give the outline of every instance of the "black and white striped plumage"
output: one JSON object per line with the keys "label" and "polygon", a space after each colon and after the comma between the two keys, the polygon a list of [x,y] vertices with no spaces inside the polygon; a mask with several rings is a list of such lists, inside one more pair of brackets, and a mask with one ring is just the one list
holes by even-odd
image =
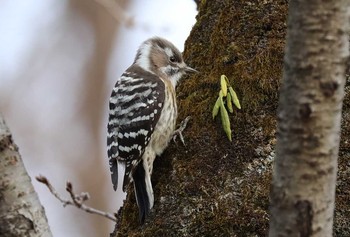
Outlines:
{"label": "black and white striped plumage", "polygon": [[138,51],[134,62],[122,75],[116,83],[111,95],[109,106],[110,110],[109,115],[107,143],[108,147],[108,153],[112,182],[115,190],[117,189],[118,181],[118,161],[125,163],[125,171],[123,185],[123,191],[126,191],[127,185],[133,180],[134,186],[135,194],[140,213],[140,220],[142,224],[149,211],[153,206],[154,199],[151,181],[151,177],[153,166],[153,162],[156,156],[161,154],[166,147],[174,132],[177,114],[177,110],[175,92],[175,88],[178,80],[187,72],[195,71],[184,63],[180,52],[173,44],[162,38],[154,37],[142,43]]}

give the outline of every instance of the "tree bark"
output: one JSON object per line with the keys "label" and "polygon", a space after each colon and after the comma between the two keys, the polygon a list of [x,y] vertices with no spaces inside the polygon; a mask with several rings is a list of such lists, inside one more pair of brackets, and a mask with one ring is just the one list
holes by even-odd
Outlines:
{"label": "tree bark", "polygon": [[0,116],[0,198],[0,236],[7,237],[48,237],[52,236],[47,220],[44,209],[41,205],[30,179],[26,171],[17,147],[14,143],[10,132],[1,115]]}
{"label": "tree bark", "polygon": [[[155,204],[147,221],[141,228],[138,219],[138,210],[131,185],[123,209],[117,236],[265,236],[268,228],[268,196],[271,174],[270,169],[274,153],[273,149],[275,142],[274,133],[279,84],[282,73],[287,1],[224,1],[208,0],[199,2],[197,20],[185,45],[184,58],[186,63],[200,72],[187,78],[182,79],[177,88],[177,97],[179,114],[178,123],[190,115],[191,119],[183,134],[187,146],[172,142],[163,155],[155,160],[152,181],[154,190]],[[220,77],[223,73],[228,77],[241,102],[242,109],[230,115],[233,142],[228,140],[222,128],[220,118],[213,120],[211,113],[220,89]]]}
{"label": "tree bark", "polygon": [[[180,81],[177,91],[179,114],[178,122],[190,115],[192,118],[183,134],[186,142],[186,147],[172,142],[163,155],[155,160],[152,179],[155,201],[150,217],[141,228],[138,221],[138,211],[132,188],[130,185],[121,217],[121,221],[116,236],[190,236],[266,236],[268,232],[269,214],[269,194],[276,140],[276,117],[278,102],[278,92],[283,70],[283,61],[286,33],[286,18],[288,6],[288,0],[268,1],[257,1],[207,0],[198,2],[198,11],[197,20],[185,45],[184,58],[187,64],[201,72]],[[337,204],[338,208],[335,225],[335,236],[349,236],[350,211],[348,201],[350,186],[348,179],[350,173],[348,162],[350,154],[350,96],[346,95],[345,108],[347,115],[343,117],[344,124],[343,137],[341,144],[340,170],[339,177],[341,182],[337,189]],[[220,89],[219,79],[223,73],[228,77],[241,102],[242,109],[230,115],[233,142],[229,142],[221,126],[220,117],[213,121],[211,113]],[[350,79],[347,87],[350,95]]]}
{"label": "tree bark", "polygon": [[269,236],[303,236],[332,236],[337,168],[337,162],[339,147],[342,103],[344,95],[345,75],[346,65],[349,53],[348,34],[349,20],[347,10],[348,5],[347,1],[295,0],[289,2],[289,11],[286,53],[284,63],[284,80],[281,90],[278,113],[276,157],[271,194],[271,212]]}

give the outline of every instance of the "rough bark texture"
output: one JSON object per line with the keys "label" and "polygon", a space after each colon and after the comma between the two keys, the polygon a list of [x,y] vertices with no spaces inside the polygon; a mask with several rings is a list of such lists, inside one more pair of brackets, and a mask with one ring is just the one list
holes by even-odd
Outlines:
{"label": "rough bark texture", "polygon": [[271,194],[271,203],[270,236],[302,236],[332,236],[338,152],[340,137],[340,129],[342,102],[344,94],[346,63],[349,55],[348,32],[347,1],[293,0],[289,5],[288,29],[284,71],[284,79],[280,97],[278,117],[276,156]]}
{"label": "rough bark texture", "polygon": [[[276,116],[279,86],[282,75],[288,1],[235,1],[227,0],[221,1],[207,0],[198,2],[197,22],[186,42],[184,56],[187,63],[201,72],[182,81],[177,89],[179,109],[179,122],[189,115],[193,117],[184,133],[187,147],[172,143],[161,157],[156,159],[152,179],[154,188],[155,204],[150,217],[143,227],[139,226],[137,208],[132,187],[129,188],[117,236],[267,236],[269,219],[268,212],[272,161],[274,157]],[[344,130],[341,150],[339,179],[342,181],[338,187],[338,210],[336,214],[335,236],[346,236],[349,231],[350,218],[348,197],[350,188],[347,180],[350,173],[349,165],[347,159],[350,155],[350,115],[344,116]],[[230,80],[241,101],[242,110],[230,114],[233,142],[229,142],[222,128],[220,119],[212,120],[211,111],[220,90],[219,79],[221,74],[225,74]],[[308,205],[300,203],[301,208],[307,213]],[[349,97],[345,101],[347,112],[350,105]]]}
{"label": "rough bark texture", "polygon": [[48,224],[45,214],[44,209],[41,205],[32,185],[30,178],[27,173],[19,153],[18,148],[14,143],[10,132],[1,115],[0,116],[0,236],[5,237],[47,237],[52,236]]}

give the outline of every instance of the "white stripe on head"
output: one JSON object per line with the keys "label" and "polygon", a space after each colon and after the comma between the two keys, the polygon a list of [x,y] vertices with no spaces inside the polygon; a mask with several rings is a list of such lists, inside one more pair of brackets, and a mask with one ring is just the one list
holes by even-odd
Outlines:
{"label": "white stripe on head", "polygon": [[140,46],[139,51],[138,50],[139,56],[137,60],[136,59],[136,64],[142,68],[147,71],[150,71],[150,53],[152,45],[151,46],[150,42],[146,42]]}

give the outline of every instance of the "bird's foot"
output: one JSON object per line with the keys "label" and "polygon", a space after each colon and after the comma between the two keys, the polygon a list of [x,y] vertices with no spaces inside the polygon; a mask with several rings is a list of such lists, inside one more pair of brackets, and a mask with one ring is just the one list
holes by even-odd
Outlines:
{"label": "bird's foot", "polygon": [[191,117],[189,116],[187,116],[180,124],[178,129],[176,129],[173,133],[173,141],[176,142],[177,135],[178,136],[179,136],[181,141],[184,146],[185,146],[185,143],[184,138],[182,134],[182,133],[185,129],[187,125],[187,124]]}

